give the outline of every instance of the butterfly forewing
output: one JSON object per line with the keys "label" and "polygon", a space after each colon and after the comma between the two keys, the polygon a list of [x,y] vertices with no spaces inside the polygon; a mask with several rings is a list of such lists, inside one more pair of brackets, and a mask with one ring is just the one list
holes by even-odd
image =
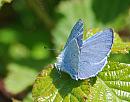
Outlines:
{"label": "butterfly forewing", "polygon": [[64,48],[66,48],[66,46],[73,40],[71,39],[77,38],[80,34],[80,39],[77,39],[77,43],[78,43],[80,47],[82,44],[83,30],[83,21],[80,19],[79,19],[74,26],[68,39]]}

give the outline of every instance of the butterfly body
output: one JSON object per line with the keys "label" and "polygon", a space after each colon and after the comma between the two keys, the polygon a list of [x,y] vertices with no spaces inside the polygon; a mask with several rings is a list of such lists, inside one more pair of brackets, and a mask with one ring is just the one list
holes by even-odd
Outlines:
{"label": "butterfly body", "polygon": [[75,25],[72,30],[70,35],[64,48],[64,49],[58,57],[56,65],[56,68],[69,74],[72,78],[73,79],[77,80],[80,79],[86,79],[95,76],[103,69],[107,62],[107,58],[111,50],[111,49],[113,42],[113,32],[111,29],[107,29],[101,32],[99,32],[91,37],[83,41],[83,24],[82,20],[79,20]]}

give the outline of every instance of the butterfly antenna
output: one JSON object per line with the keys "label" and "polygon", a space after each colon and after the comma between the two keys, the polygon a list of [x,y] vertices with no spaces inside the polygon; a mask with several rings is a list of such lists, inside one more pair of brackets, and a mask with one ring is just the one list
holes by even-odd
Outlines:
{"label": "butterfly antenna", "polygon": [[47,50],[51,50],[56,51],[56,49],[54,49],[48,48],[44,46],[43,48]]}
{"label": "butterfly antenna", "polygon": [[44,49],[50,51],[56,51],[57,54],[61,51],[53,48],[52,49],[45,46],[43,46]]}

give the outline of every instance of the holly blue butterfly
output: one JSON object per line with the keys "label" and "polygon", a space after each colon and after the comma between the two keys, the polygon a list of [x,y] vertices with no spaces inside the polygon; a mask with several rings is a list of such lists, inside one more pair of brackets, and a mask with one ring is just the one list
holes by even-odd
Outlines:
{"label": "holly blue butterfly", "polygon": [[55,65],[57,69],[65,72],[69,74],[72,78],[73,79],[77,80],[80,79],[85,79],[96,76],[104,67],[107,63],[107,58],[111,50],[113,42],[114,37],[112,29],[106,29],[102,31],[97,33],[91,37],[83,41],[83,22],[80,18],[74,26],[68,39],[63,51],[60,54],[57,58],[57,62]]}

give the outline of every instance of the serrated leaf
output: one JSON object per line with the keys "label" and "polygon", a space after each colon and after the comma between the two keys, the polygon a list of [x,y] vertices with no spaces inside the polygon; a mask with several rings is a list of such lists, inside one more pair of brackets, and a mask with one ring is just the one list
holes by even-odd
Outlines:
{"label": "serrated leaf", "polygon": [[38,76],[35,82],[33,89],[33,97],[35,102],[61,102],[59,101],[68,102],[83,102],[87,101],[94,102],[119,102],[126,101],[126,102],[130,101],[130,67],[125,64],[121,64],[116,62],[109,62],[103,70],[103,71],[99,73],[99,74],[94,81],[95,78],[91,78],[87,80],[80,80],[76,81],[70,78],[71,77],[67,74],[58,72],[56,69],[50,66],[42,71]]}
{"label": "serrated leaf", "polygon": [[109,62],[103,70],[104,71],[100,72],[97,78],[96,84],[94,84],[94,85],[91,89],[91,93],[88,99],[91,101],[96,102],[94,101],[99,102],[101,101],[106,102],[129,102],[130,100],[130,67],[125,64],[121,64],[117,62]]}
{"label": "serrated leaf", "polygon": [[90,91],[90,86],[88,80],[81,81],[77,81],[72,79],[71,78],[68,74],[64,73],[61,73],[56,70],[57,69],[52,67],[54,66],[49,66],[49,67],[43,70],[38,76],[33,87],[33,97],[35,102],[61,102],[59,101],[68,102],[80,102],[78,101],[82,102],[87,99],[87,97]]}

